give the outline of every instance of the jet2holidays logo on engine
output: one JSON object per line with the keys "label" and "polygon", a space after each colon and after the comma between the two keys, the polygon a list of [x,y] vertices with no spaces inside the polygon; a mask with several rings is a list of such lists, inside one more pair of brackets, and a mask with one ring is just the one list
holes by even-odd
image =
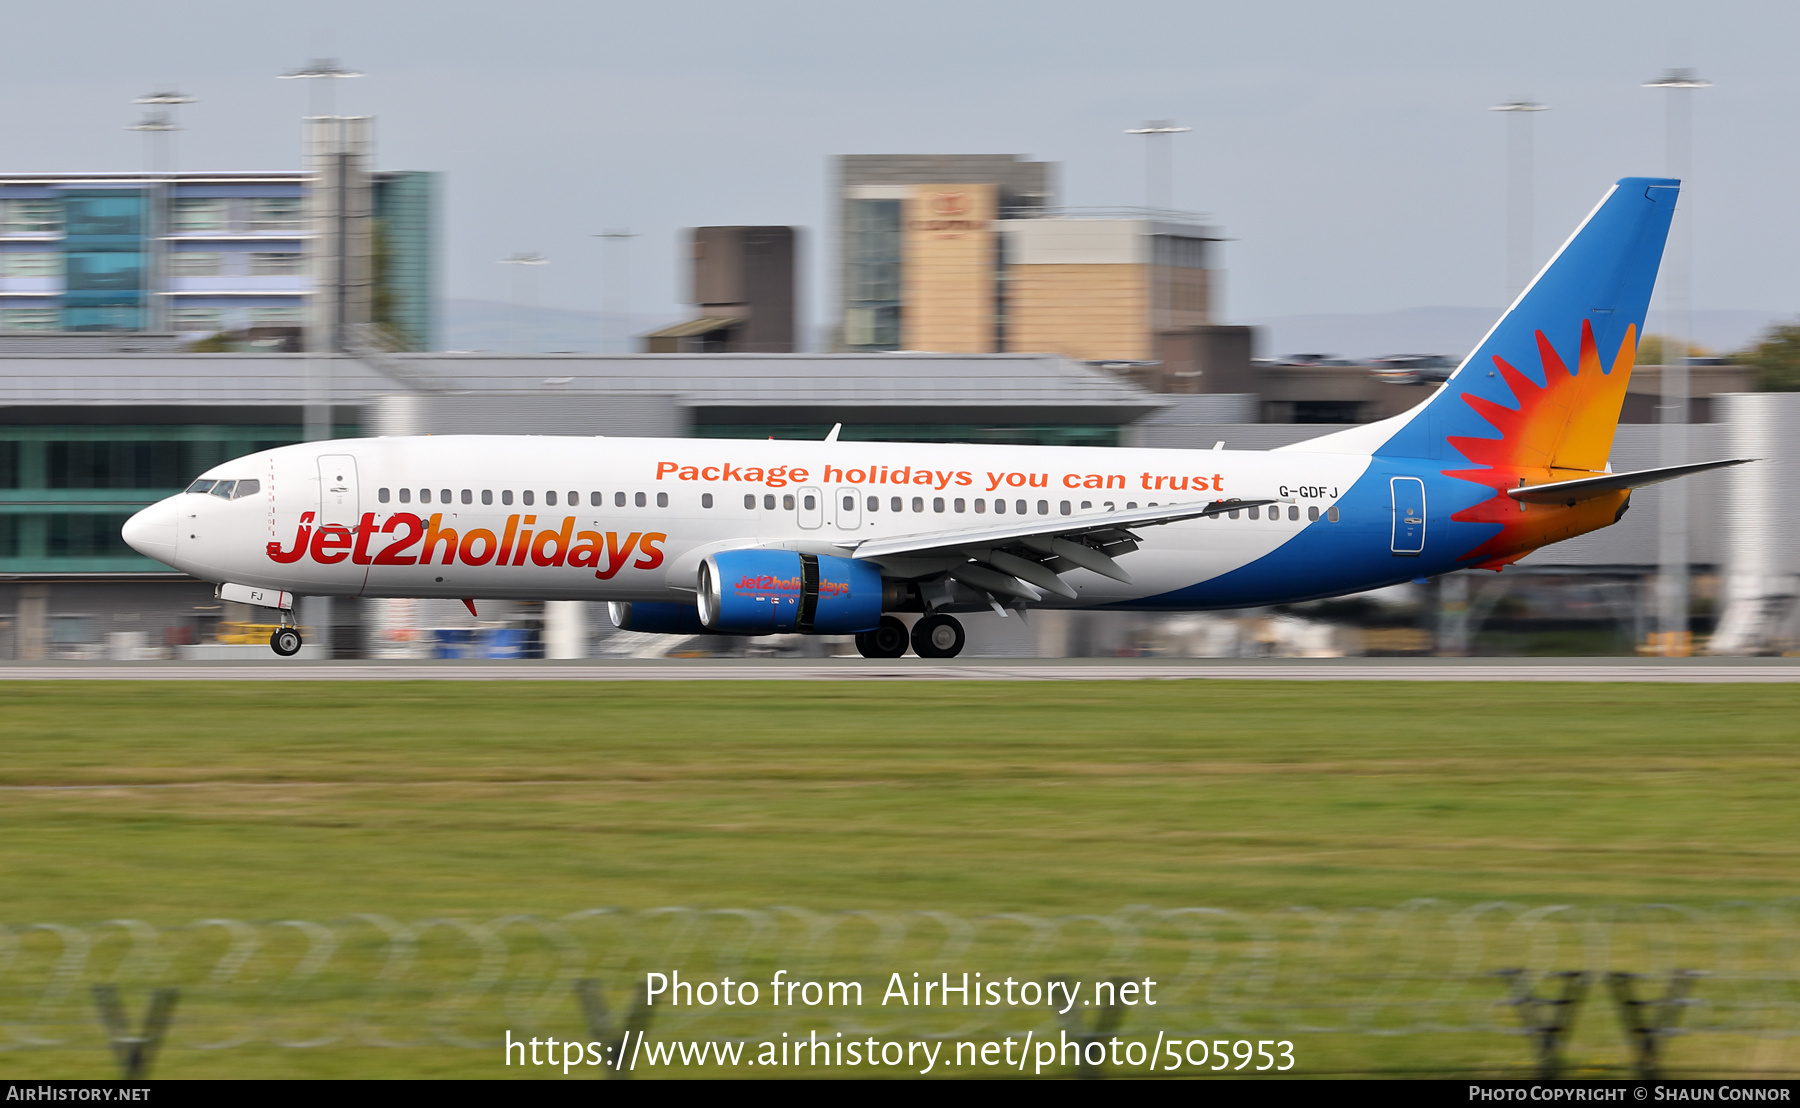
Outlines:
{"label": "jet2holidays logo on engine", "polygon": [[[350,560],[352,564],[382,566],[428,565],[441,556],[442,565],[573,567],[593,570],[597,579],[610,580],[629,563],[632,569],[651,570],[663,564],[666,533],[576,531],[576,517],[564,516],[559,528],[537,527],[537,515],[509,515],[501,535],[486,528],[457,529],[443,526],[443,513],[435,513],[427,520],[409,512],[394,513],[378,528],[375,513],[364,513],[354,529],[336,523],[315,527],[315,512],[302,513],[292,545],[284,550],[279,542],[267,543],[267,556],[278,564],[291,564],[307,559],[326,566]],[[380,549],[371,553],[369,546],[376,535],[394,536]]]}

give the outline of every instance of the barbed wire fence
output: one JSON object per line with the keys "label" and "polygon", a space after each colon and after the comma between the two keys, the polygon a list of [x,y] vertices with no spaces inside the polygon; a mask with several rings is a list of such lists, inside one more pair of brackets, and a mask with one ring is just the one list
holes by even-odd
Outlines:
{"label": "barbed wire fence", "polygon": [[[1237,911],[1219,908],[1127,908],[1108,914],[1053,916],[879,910],[816,912],[796,907],[593,909],[554,918],[520,913],[482,922],[446,917],[406,923],[372,912],[329,921],[206,919],[174,927],[121,918],[83,926],[48,923],[0,926],[0,1051],[110,1050],[121,1075],[147,1075],[159,1051],[321,1050],[349,1046],[405,1051],[489,1051],[499,1060],[506,1035],[616,1042],[629,1035],[752,1042],[789,1032],[959,1041],[1060,1034],[1085,1040],[1123,1034],[1291,1040],[1302,1045],[1300,1073],[1777,1073],[1796,1068],[1790,1043],[1800,1034],[1800,900],[1694,906],[1655,904],[1605,909],[1415,900],[1390,909]],[[1021,1003],[893,1003],[893,982],[965,980],[1010,984]],[[1154,982],[1129,1002],[1114,988],[1106,1005],[1022,1002],[1055,994],[1047,982]],[[653,973],[711,987],[678,1006],[646,990]],[[756,1003],[726,1003],[720,981],[754,984]],[[771,983],[779,972],[786,982],[821,984],[771,1004]]]}

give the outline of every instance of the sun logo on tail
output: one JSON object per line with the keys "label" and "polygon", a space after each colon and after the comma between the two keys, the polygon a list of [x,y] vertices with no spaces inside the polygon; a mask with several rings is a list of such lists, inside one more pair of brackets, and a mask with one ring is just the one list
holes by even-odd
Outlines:
{"label": "sun logo on tail", "polygon": [[1575,506],[1524,504],[1505,495],[1506,489],[1586,476],[1605,470],[1635,357],[1637,328],[1629,326],[1610,370],[1603,368],[1589,321],[1583,319],[1577,371],[1571,372],[1541,329],[1535,333],[1545,384],[1541,386],[1497,355],[1493,363],[1512,391],[1516,409],[1468,392],[1462,398],[1500,434],[1499,439],[1449,435],[1447,442],[1472,463],[1487,468],[1443,471],[1445,475],[1493,488],[1495,495],[1451,516],[1454,521],[1499,524],[1499,530],[1460,558],[1483,568],[1499,569],[1543,545],[1615,522],[1629,496],[1625,492],[1582,502]]}

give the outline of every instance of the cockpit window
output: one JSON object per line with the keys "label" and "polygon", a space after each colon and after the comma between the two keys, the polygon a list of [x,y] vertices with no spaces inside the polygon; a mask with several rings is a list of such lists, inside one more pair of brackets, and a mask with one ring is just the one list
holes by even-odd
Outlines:
{"label": "cockpit window", "polygon": [[251,479],[249,480],[238,480],[232,495],[232,499],[238,499],[257,494],[260,490],[260,484],[258,480]]}
{"label": "cockpit window", "polygon": [[215,482],[210,494],[224,499],[231,499],[236,482],[227,480]]}
{"label": "cockpit window", "polygon": [[217,482],[211,479],[198,479],[187,488],[186,492],[196,494],[204,494],[210,491]]}

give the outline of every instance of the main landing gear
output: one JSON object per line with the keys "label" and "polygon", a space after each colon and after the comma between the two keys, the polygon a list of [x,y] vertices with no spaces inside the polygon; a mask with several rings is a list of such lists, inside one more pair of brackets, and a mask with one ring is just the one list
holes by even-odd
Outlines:
{"label": "main landing gear", "polygon": [[865,658],[880,659],[890,659],[904,656],[908,642],[908,632],[904,622],[894,616],[882,616],[878,628],[856,634],[855,641],[859,653]]}
{"label": "main landing gear", "polygon": [[281,624],[271,634],[269,644],[274,653],[281,657],[291,657],[298,653],[302,645],[302,638],[298,628],[288,623],[290,617],[286,611],[280,611]]}
{"label": "main landing gear", "polygon": [[916,622],[911,631],[911,642],[915,653],[922,658],[954,658],[962,651],[966,640],[964,631],[959,621],[948,615],[930,615]]}
{"label": "main landing gear", "polygon": [[948,615],[926,616],[915,623],[909,634],[905,625],[898,617],[883,616],[880,625],[875,629],[857,634],[855,640],[859,653],[866,658],[892,659],[902,657],[906,652],[909,642],[915,654],[922,658],[942,659],[956,657],[964,647],[966,637],[960,622]]}

